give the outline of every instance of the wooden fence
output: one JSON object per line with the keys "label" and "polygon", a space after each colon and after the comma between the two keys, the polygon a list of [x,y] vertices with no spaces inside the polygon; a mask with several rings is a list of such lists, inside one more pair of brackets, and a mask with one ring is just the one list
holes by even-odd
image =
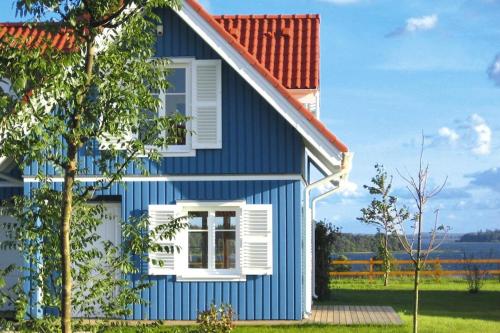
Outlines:
{"label": "wooden fence", "polygon": [[[498,264],[500,268],[500,259],[472,259],[468,260],[460,259],[430,259],[426,261],[426,266],[433,265],[430,269],[428,267],[420,272],[422,276],[462,276],[467,274],[469,270],[443,270],[441,267],[442,264],[461,264],[465,266],[480,264]],[[330,265],[368,265],[369,271],[354,271],[338,272],[332,271],[328,274],[333,277],[352,276],[367,276],[371,278],[375,276],[384,276],[384,271],[374,271],[375,265],[382,265],[384,261],[371,259],[367,260],[332,260]],[[389,275],[400,276],[410,276],[414,274],[414,270],[398,270],[396,271],[391,271]],[[500,275],[500,269],[484,269],[480,269],[481,274],[490,275]],[[412,265],[414,261],[408,260],[392,260],[391,265]]]}

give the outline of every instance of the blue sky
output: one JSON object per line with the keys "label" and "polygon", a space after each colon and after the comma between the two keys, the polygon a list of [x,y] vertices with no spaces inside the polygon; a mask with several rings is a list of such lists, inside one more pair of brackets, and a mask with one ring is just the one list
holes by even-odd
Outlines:
{"label": "blue sky", "polygon": [[[367,227],[356,221],[360,209],[370,201],[362,187],[372,178],[374,163],[381,163],[393,174],[396,190],[405,204],[412,205],[396,170],[415,174],[422,130],[426,137],[425,159],[429,162],[432,175],[431,183],[438,184],[448,177],[448,183],[441,195],[430,203],[429,210],[440,208],[441,223],[451,226],[453,232],[465,232],[489,228],[500,228],[500,144],[498,140],[500,132],[500,0],[293,0],[207,0],[201,1],[213,14],[266,14],[319,13],[321,17],[321,104],[322,121],[355,152],[354,166],[348,190],[320,204],[317,217],[326,219],[342,227],[345,232],[373,232],[373,228]],[[0,3],[0,21],[15,21],[9,0]]]}

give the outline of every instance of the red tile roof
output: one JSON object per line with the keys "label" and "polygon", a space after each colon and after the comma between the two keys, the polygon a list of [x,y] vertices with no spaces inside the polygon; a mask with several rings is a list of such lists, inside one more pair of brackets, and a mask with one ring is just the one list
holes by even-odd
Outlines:
{"label": "red tile roof", "polygon": [[[11,47],[15,47],[19,40],[29,47],[40,47],[43,51],[48,47],[52,47],[62,51],[70,51],[73,49],[75,42],[75,38],[69,29],[63,28],[52,27],[48,24],[31,24],[27,25],[26,23],[0,23],[0,41],[9,42]],[[9,36],[14,38],[9,39]]]}
{"label": "red tile roof", "polygon": [[227,31],[195,0],[185,0],[196,12],[233,47],[264,77],[279,91],[283,97],[301,113],[303,117],[307,119],[328,141],[341,152],[349,152],[348,147],[337,138],[333,133],[328,130],[324,124],[320,121],[303,105],[295,98],[293,97],[288,89],[262,64],[243,46]]}
{"label": "red tile roof", "polygon": [[319,89],[319,35],[320,19],[318,15],[223,15],[213,17],[216,21],[256,59],[288,89]]}

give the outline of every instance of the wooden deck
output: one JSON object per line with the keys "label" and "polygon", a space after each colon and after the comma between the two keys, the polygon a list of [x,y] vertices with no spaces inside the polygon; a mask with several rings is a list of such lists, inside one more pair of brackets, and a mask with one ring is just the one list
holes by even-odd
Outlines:
{"label": "wooden deck", "polygon": [[[402,325],[403,323],[399,316],[391,306],[371,306],[313,305],[312,314],[310,318],[302,320],[251,320],[239,321],[237,320],[233,323],[237,326],[278,326],[295,325],[314,324],[337,325]],[[117,320],[112,320],[111,323],[122,325],[128,325],[132,326],[137,325],[157,323],[157,321]],[[170,321],[161,321],[161,324],[167,326],[191,326],[196,325],[196,321]],[[84,320],[85,323],[94,324],[101,322],[103,320],[95,319]]]}
{"label": "wooden deck", "polygon": [[312,311],[312,316],[303,322],[309,323],[322,324],[345,325],[399,325],[403,324],[402,320],[392,307],[386,306],[377,306],[327,305],[314,305]]}

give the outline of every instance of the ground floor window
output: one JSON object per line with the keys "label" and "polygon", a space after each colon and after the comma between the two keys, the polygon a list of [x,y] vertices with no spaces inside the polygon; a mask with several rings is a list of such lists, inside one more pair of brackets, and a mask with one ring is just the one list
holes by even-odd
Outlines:
{"label": "ground floor window", "polygon": [[187,210],[188,222],[188,269],[226,270],[231,269],[236,269],[237,245],[237,230],[239,215],[236,210],[219,210],[216,208],[205,208],[205,210]]}
{"label": "ground floor window", "polygon": [[[180,251],[166,253],[162,252],[154,252],[150,254],[149,271],[151,275],[175,275],[178,281],[240,281],[245,280],[247,275],[272,275],[272,204],[248,204],[244,201],[209,202],[195,201],[179,201],[174,205],[149,205],[150,222],[152,227],[171,222],[177,217],[186,219],[186,228],[177,232],[174,238],[168,241],[165,245],[180,246]],[[154,264],[158,259],[162,259],[163,265]]]}

